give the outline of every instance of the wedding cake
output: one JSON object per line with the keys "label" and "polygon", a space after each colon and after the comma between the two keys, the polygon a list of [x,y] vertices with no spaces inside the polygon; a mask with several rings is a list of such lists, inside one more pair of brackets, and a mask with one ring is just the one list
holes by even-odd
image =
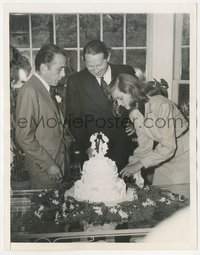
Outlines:
{"label": "wedding cake", "polygon": [[103,133],[95,134],[90,137],[91,147],[95,155],[83,164],[82,176],[80,180],[76,181],[74,187],[74,196],[79,200],[86,200],[92,202],[110,202],[115,201],[117,202],[125,200],[131,200],[135,198],[133,190],[126,191],[126,184],[118,175],[117,167],[114,161],[105,156],[108,148],[108,139]]}

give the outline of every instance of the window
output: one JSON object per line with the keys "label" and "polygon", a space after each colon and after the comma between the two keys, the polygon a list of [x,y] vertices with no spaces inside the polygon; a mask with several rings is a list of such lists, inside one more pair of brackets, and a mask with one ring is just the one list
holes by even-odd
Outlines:
{"label": "window", "polygon": [[54,43],[67,50],[71,71],[78,71],[84,67],[81,54],[84,46],[88,41],[95,39],[102,39],[111,50],[111,55],[110,62],[128,64],[141,69],[144,73],[146,70],[146,54],[147,14],[16,14],[10,14],[10,43],[21,51],[23,55],[27,56],[34,67],[34,59],[39,49],[44,45],[48,43]]}
{"label": "window", "polygon": [[179,106],[188,105],[189,103],[189,85],[190,81],[189,72],[189,68],[190,44],[190,18],[189,14],[178,14],[176,15],[175,36],[175,52],[174,67],[175,65],[174,74],[174,88],[173,86],[174,94],[174,100]]}

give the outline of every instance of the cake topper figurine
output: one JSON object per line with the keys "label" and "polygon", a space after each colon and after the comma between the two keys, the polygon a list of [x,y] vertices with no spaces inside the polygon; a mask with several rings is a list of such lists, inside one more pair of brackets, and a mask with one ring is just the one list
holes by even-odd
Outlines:
{"label": "cake topper figurine", "polygon": [[108,147],[107,143],[108,143],[109,140],[108,139],[102,132],[98,132],[100,133],[95,133],[90,137],[91,147],[93,151],[94,156],[100,155],[98,156],[103,156],[107,153]]}

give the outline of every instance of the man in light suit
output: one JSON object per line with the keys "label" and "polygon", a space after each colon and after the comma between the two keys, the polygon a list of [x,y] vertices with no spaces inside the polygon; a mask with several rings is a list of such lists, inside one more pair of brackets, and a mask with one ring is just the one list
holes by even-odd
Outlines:
{"label": "man in light suit", "polygon": [[132,155],[133,147],[131,137],[126,134],[126,122],[129,116],[122,116],[122,118],[118,119],[113,115],[113,103],[109,96],[109,85],[120,73],[126,73],[135,76],[135,71],[131,66],[125,65],[115,65],[108,62],[109,58],[109,53],[105,44],[99,40],[92,40],[83,48],[83,58],[87,67],[77,73],[73,74],[68,78],[67,87],[67,119],[69,127],[77,141],[80,149],[82,162],[83,162],[92,156],[92,150],[90,146],[90,137],[93,133],[102,131],[109,139],[109,148],[107,156],[116,162],[118,170],[122,169],[128,162],[129,155]]}
{"label": "man in light suit", "polygon": [[53,44],[42,46],[37,55],[35,61],[35,68],[36,72],[32,76],[22,87],[18,92],[16,112],[16,135],[18,142],[25,154],[25,165],[30,175],[32,189],[41,189],[56,188],[59,183],[70,178],[69,165],[69,150],[71,139],[70,134],[66,135],[66,129],[64,129],[63,121],[63,117],[56,101],[56,97],[53,91],[57,85],[59,80],[65,75],[66,58],[65,51]]}

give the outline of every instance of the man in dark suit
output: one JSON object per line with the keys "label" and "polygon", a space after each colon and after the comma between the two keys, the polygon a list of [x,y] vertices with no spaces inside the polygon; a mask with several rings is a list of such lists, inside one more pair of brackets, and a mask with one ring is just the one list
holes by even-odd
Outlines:
{"label": "man in dark suit", "polygon": [[54,45],[50,44],[42,47],[37,54],[35,61],[35,66],[36,72],[32,76],[22,87],[18,92],[16,112],[16,135],[18,142],[25,154],[25,165],[29,173],[31,181],[31,189],[39,189],[56,188],[59,183],[64,179],[69,179],[69,150],[71,139],[70,134],[66,135],[66,126],[64,129],[64,119],[58,106],[54,92],[59,80],[65,75],[66,58],[65,51]]}
{"label": "man in dark suit", "polygon": [[96,132],[103,132],[109,139],[109,149],[107,155],[109,157],[116,162],[119,171],[121,169],[128,163],[128,157],[132,154],[133,148],[131,137],[126,134],[126,123],[128,120],[128,116],[124,116],[121,118],[114,117],[113,112],[113,103],[109,95],[109,85],[120,73],[126,73],[135,76],[135,71],[131,66],[125,65],[114,65],[109,63],[109,53],[105,44],[99,40],[92,40],[83,48],[83,56],[86,66],[86,68],[77,73],[73,74],[68,78],[67,89],[67,116],[68,124],[79,145],[81,153],[81,158],[83,162],[92,156],[92,150],[90,146],[91,145],[89,140],[91,135]]}

